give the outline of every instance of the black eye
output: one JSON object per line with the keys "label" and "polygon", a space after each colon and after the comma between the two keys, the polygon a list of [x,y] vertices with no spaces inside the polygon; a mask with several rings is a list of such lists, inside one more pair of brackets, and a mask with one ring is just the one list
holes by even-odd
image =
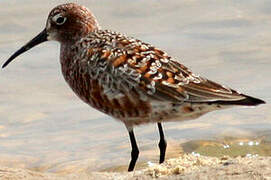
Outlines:
{"label": "black eye", "polygon": [[58,18],[57,16],[57,19],[55,21],[57,25],[61,25],[65,23],[66,19],[66,17],[59,16]]}

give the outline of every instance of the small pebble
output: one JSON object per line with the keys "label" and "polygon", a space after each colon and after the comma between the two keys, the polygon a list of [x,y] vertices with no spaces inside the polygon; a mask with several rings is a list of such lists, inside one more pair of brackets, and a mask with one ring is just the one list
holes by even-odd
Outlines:
{"label": "small pebble", "polygon": [[253,141],[249,141],[248,144],[249,146],[253,146],[254,144],[254,142]]}
{"label": "small pebble", "polygon": [[150,167],[151,167],[155,165],[155,164],[150,161],[147,162],[149,168]]}
{"label": "small pebble", "polygon": [[231,147],[229,145],[226,145],[222,146],[226,149]]}

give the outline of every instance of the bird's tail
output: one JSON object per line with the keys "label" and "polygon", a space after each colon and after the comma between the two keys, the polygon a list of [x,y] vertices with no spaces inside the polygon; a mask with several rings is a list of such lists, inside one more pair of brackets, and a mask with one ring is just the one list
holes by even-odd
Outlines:
{"label": "bird's tail", "polygon": [[241,95],[245,97],[244,99],[233,101],[223,101],[221,100],[213,102],[216,103],[223,105],[234,105],[249,106],[256,106],[261,104],[265,104],[265,101],[264,101],[260,99],[249,96],[242,94]]}

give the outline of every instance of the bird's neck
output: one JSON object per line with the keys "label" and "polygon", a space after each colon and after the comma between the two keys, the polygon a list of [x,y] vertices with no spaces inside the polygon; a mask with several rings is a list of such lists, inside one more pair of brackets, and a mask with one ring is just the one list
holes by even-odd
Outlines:
{"label": "bird's neck", "polygon": [[69,70],[69,66],[70,67],[74,57],[74,52],[71,50],[73,45],[72,43],[61,43],[60,50],[60,59],[61,67],[63,75],[67,74]]}

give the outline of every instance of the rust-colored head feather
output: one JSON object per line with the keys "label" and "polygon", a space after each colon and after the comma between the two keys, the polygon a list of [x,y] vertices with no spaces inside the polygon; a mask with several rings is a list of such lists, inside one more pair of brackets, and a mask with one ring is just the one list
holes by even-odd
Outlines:
{"label": "rust-colored head feather", "polygon": [[100,28],[97,21],[93,14],[86,8],[77,4],[73,3],[69,3],[67,4],[60,5],[54,8],[50,13],[48,17],[46,28],[48,35],[48,39],[51,40],[56,40],[62,42],[68,41],[71,40],[76,40],[76,39],[86,35],[91,32]]}

